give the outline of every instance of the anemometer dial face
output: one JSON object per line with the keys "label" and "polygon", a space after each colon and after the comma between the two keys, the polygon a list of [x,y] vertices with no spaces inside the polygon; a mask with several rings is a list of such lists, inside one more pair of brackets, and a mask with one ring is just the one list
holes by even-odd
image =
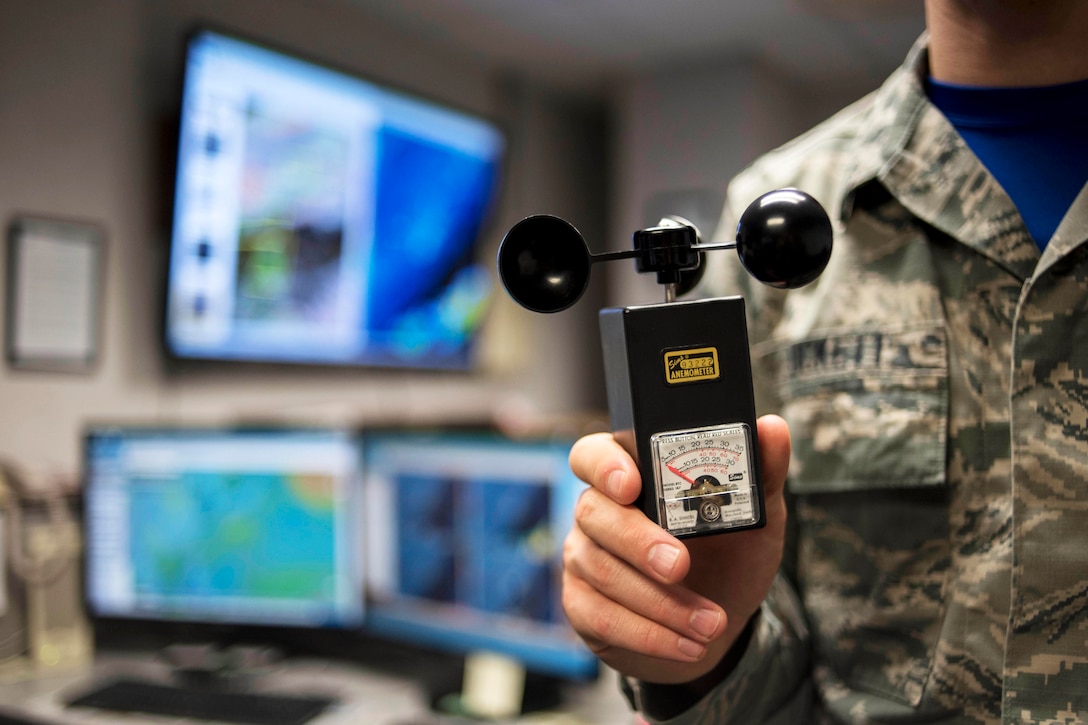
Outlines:
{"label": "anemometer dial face", "polygon": [[747,424],[730,424],[693,429],[664,432],[651,436],[652,461],[661,525],[673,534],[682,535],[751,526],[761,518],[751,457],[753,448],[751,430]]}

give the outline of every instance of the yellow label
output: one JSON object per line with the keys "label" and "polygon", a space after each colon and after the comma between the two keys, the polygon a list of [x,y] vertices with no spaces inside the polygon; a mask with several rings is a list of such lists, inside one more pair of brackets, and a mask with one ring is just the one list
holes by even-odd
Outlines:
{"label": "yellow label", "polygon": [[703,347],[690,349],[669,351],[664,353],[666,382],[672,384],[717,379],[720,374],[717,351],[715,347]]}

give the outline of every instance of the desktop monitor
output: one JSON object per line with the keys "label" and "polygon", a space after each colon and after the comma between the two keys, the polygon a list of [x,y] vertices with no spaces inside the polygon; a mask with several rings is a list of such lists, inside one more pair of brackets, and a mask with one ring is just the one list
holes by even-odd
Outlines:
{"label": "desktop monitor", "polygon": [[584,486],[571,473],[568,464],[569,441],[523,441],[491,434],[459,432],[386,431],[363,434],[367,568],[367,630],[378,635],[442,652],[465,655],[479,651],[501,654],[523,665],[526,671],[563,681],[595,679],[599,662],[565,621],[560,602],[560,552],[572,520],[575,503]]}
{"label": "desktop monitor", "polygon": [[166,292],[164,336],[167,352],[173,359],[425,369],[470,370],[492,286],[490,261],[481,260],[480,238],[496,200],[505,150],[504,133],[488,119],[227,34],[202,28],[187,42]]}
{"label": "desktop monitor", "polygon": [[84,485],[85,537],[85,594],[90,613],[98,620],[263,628],[359,628],[364,617],[363,563],[360,551],[360,463],[357,439],[346,432],[322,430],[202,430],[153,428],[97,427],[86,435],[86,468]]}

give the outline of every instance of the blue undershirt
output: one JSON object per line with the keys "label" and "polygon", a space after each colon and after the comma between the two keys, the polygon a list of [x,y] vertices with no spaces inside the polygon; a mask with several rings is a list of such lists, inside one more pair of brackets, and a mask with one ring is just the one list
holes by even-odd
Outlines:
{"label": "blue undershirt", "polygon": [[931,101],[949,120],[983,164],[1005,190],[1019,211],[1028,230],[1040,248],[1045,248],[1064,215],[1088,179],[1088,80],[1044,87],[976,87],[942,83],[929,78],[926,90]]}

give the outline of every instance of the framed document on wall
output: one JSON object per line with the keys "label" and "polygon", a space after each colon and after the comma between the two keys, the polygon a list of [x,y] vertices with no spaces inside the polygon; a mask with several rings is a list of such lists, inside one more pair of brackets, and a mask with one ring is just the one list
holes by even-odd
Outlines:
{"label": "framed document on wall", "polygon": [[99,340],[101,284],[104,234],[99,226],[88,223],[21,215],[12,221],[8,230],[6,289],[6,351],[9,364],[16,368],[65,372],[89,372],[97,361]]}

